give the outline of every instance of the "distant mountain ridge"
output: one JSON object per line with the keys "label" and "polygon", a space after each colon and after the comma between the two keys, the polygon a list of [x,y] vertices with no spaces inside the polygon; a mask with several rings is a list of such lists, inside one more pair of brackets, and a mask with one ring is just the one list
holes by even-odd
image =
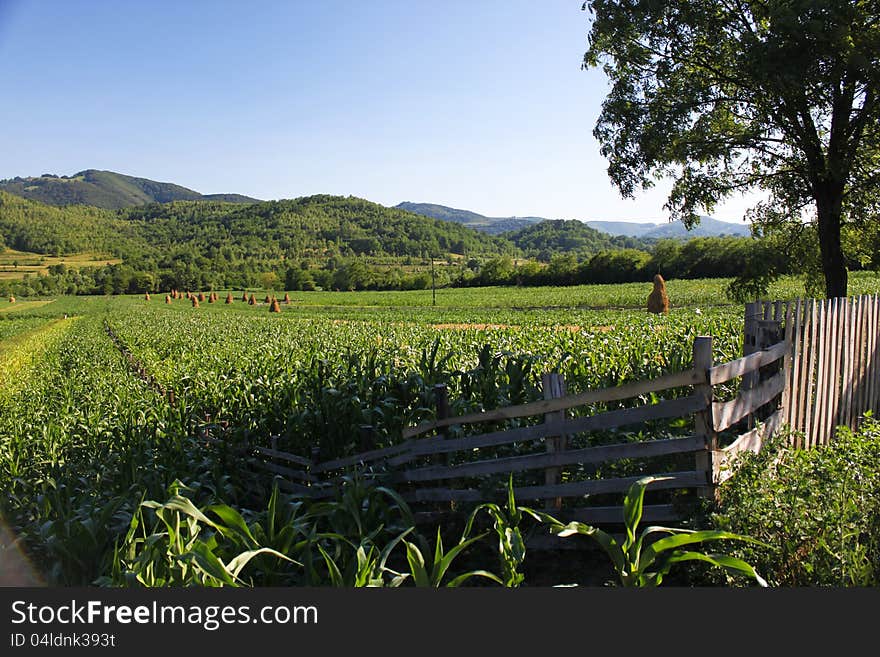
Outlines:
{"label": "distant mountain ridge", "polygon": [[[689,232],[680,221],[659,223],[645,222],[597,221],[584,221],[586,225],[601,232],[614,236],[634,237],[644,239],[682,238],[714,236],[747,236],[751,235],[749,226],[720,221],[708,216],[701,216],[700,223]],[[538,217],[489,217],[470,211],[452,208],[438,204],[403,202],[394,207],[434,218],[463,224],[475,229],[492,234],[498,234],[520,229],[546,221],[559,221]]]}
{"label": "distant mountain ridge", "polygon": [[113,210],[144,205],[151,203],[165,203],[175,201],[207,200],[240,203],[254,203],[260,200],[237,194],[203,194],[179,185],[130,176],[110,171],[87,169],[70,176],[57,176],[49,173],[38,177],[19,177],[0,181],[0,190],[34,201],[55,206],[86,205]]}
{"label": "distant mountain ridge", "polygon": [[437,219],[459,223],[487,233],[494,234],[516,230],[538,223],[545,219],[538,217],[489,217],[466,210],[457,209],[437,204],[404,202],[393,207]]}
{"label": "distant mountain ridge", "polygon": [[709,216],[701,215],[699,224],[689,231],[681,221],[658,223],[615,222],[611,221],[590,221],[584,222],[589,226],[608,234],[651,239],[702,237],[729,236],[747,236],[751,234],[749,226],[745,224],[737,224],[717,220]]}

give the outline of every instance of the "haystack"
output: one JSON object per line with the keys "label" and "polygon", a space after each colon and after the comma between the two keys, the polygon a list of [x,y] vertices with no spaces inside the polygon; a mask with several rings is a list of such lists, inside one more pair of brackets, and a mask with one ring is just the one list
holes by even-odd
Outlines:
{"label": "haystack", "polygon": [[649,295],[647,301],[647,308],[649,312],[658,314],[663,313],[667,313],[669,309],[669,302],[664,279],[659,273],[654,276],[654,286],[652,291]]}

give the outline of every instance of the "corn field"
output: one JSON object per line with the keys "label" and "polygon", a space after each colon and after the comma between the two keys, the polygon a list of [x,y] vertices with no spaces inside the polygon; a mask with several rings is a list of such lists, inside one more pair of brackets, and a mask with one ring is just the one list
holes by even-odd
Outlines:
{"label": "corn field", "polygon": [[[433,536],[418,536],[404,503],[391,490],[362,488],[355,478],[336,500],[315,503],[284,497],[243,467],[236,445],[271,446],[305,456],[317,449],[325,459],[357,452],[359,426],[373,426],[377,448],[400,441],[403,427],[434,417],[432,386],[446,383],[455,414],[541,399],[541,372],[551,370],[563,373],[570,392],[621,384],[689,368],[694,336],[713,335],[716,363],[735,358],[741,351],[742,309],[732,306],[674,307],[668,315],[649,315],[639,308],[621,309],[479,307],[356,307],[358,320],[334,307],[302,304],[295,292],[280,314],[246,303],[193,305],[182,295],[168,304],[163,297],[61,298],[27,312],[8,313],[0,322],[0,510],[17,543],[0,549],[25,552],[42,579],[53,585],[267,585],[278,584],[397,585],[418,580],[436,585],[465,582],[430,573],[430,555],[443,554]],[[223,426],[224,444],[212,443],[204,425]],[[460,538],[470,553],[479,554],[476,535]],[[427,580],[413,570],[417,551],[423,558]]]}

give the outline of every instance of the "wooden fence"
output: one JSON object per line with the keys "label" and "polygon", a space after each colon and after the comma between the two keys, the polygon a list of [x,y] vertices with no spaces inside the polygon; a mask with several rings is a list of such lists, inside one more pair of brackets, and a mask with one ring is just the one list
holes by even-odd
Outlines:
{"label": "wooden fence", "polygon": [[[598,524],[620,522],[622,495],[637,478],[647,473],[665,476],[648,490],[662,501],[645,500],[644,519],[649,522],[677,520],[683,515],[667,494],[674,489],[709,497],[729,474],[731,461],[741,450],[757,451],[769,435],[786,423],[804,434],[795,440],[801,448],[828,442],[837,423],[854,427],[865,410],[876,409],[880,390],[880,362],[877,357],[878,297],[767,303],[746,305],[743,358],[717,365],[712,362],[712,337],[695,338],[691,369],[617,387],[567,394],[565,380],[557,373],[543,374],[544,400],[452,417],[445,385],[435,386],[436,419],[404,430],[399,444],[372,450],[371,427],[361,427],[362,453],[325,462],[290,454],[273,447],[254,447],[252,464],[277,476],[288,491],[319,498],[334,495],[339,477],[355,468],[388,481],[424,517],[434,517],[469,504],[502,499],[508,475],[516,475],[516,499],[531,505],[536,501],[560,517]],[[669,421],[685,419],[686,430],[676,435],[669,433]],[[639,440],[632,440],[634,428],[647,428]]]}
{"label": "wooden fence", "polygon": [[[781,393],[781,374],[755,389],[742,391],[729,401],[714,401],[713,387],[781,362],[787,352],[781,343],[732,362],[713,367],[711,337],[696,338],[693,349],[694,366],[688,370],[616,387],[566,395],[564,379],[557,373],[543,375],[544,400],[460,416],[449,416],[445,385],[434,387],[438,419],[406,429],[399,444],[321,463],[272,448],[254,447],[253,464],[282,478],[282,484],[288,491],[320,498],[334,494],[334,480],[354,466],[384,475],[413,507],[429,517],[465,504],[503,498],[503,483],[511,473],[531,482],[515,486],[517,499],[527,503],[538,501],[564,518],[596,523],[620,521],[620,503],[581,506],[588,498],[608,499],[609,494],[621,497],[645,469],[629,475],[594,476],[599,467],[664,457],[678,469],[650,472],[668,477],[652,486],[652,492],[687,488],[708,496],[721,475],[724,461],[741,449],[753,448],[763,435],[764,425],[747,431],[730,446],[720,447],[719,438],[737,427],[746,428],[746,421]],[[608,442],[619,429],[690,417],[689,430],[684,436],[659,432],[655,439]],[[645,521],[668,521],[681,517],[674,503],[646,504]],[[665,392],[667,396],[654,404],[642,401]],[[494,425],[481,433],[478,425]],[[520,426],[497,426],[512,423]]]}
{"label": "wooden fence", "polygon": [[786,364],[787,383],[784,396],[782,421],[795,431],[794,440],[796,446],[806,448],[828,443],[837,425],[856,429],[865,412],[877,410],[880,400],[880,361],[878,337],[880,333],[880,297],[874,295],[849,298],[749,304],[746,309],[746,344],[760,339],[763,333],[772,333],[782,322],[786,340],[792,345]]}

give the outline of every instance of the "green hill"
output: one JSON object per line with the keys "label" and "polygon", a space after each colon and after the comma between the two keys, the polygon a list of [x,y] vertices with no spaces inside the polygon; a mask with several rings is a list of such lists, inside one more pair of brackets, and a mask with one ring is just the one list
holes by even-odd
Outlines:
{"label": "green hill", "polygon": [[[452,265],[474,256],[520,255],[518,250],[510,241],[451,223],[387,207],[358,198],[320,195],[289,200],[245,204],[202,200],[150,204],[114,210],[78,205],[57,208],[0,191],[0,249],[60,257],[83,253],[103,253],[123,261],[94,274],[90,281],[77,280],[77,290],[135,291],[141,287],[163,286],[193,289],[224,286],[273,286],[286,279],[292,267],[304,271],[323,287],[342,287],[354,280],[359,287],[373,285],[403,285],[430,266],[430,258],[441,259],[446,272],[459,271]],[[347,268],[359,269],[358,279],[333,280],[333,274]],[[417,284],[425,285],[424,274]]]}
{"label": "green hill", "polygon": [[113,172],[89,169],[70,176],[60,176],[45,174],[39,177],[16,178],[0,181],[0,190],[34,201],[54,206],[87,205],[107,209],[116,209],[138,206],[156,202],[161,203],[184,200],[220,200],[241,203],[254,203],[258,200],[236,194],[221,194],[203,195],[193,190],[175,184],[158,182],[148,179],[129,176]]}
{"label": "green hill", "polygon": [[529,257],[548,262],[553,255],[562,253],[571,254],[580,259],[586,259],[602,251],[626,248],[646,248],[645,244],[638,239],[630,237],[614,237],[590,227],[583,222],[576,220],[544,220],[539,223],[530,225],[516,230],[500,234],[511,241]]}

